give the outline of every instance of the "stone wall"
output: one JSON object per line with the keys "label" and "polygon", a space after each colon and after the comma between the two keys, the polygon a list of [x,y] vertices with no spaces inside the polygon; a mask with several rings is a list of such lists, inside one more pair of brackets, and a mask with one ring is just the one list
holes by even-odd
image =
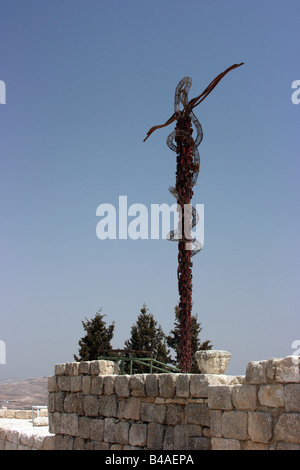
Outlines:
{"label": "stone wall", "polygon": [[55,436],[50,434],[48,430],[48,426],[38,427],[34,427],[31,420],[20,418],[0,418],[0,450],[54,450]]}
{"label": "stone wall", "polygon": [[0,418],[17,419],[28,419],[37,418],[37,416],[42,417],[47,417],[48,415],[48,410],[46,409],[40,409],[38,413],[37,410],[19,410],[7,409],[6,407],[2,407],[1,409],[0,407]]}
{"label": "stone wall", "polygon": [[128,450],[132,449],[175,450],[270,450],[300,449],[300,381],[299,366],[295,366],[295,356],[248,363],[245,376],[235,376],[204,374],[168,374],[118,375],[113,364],[100,361],[61,364],[55,365],[55,375],[49,378],[48,385],[49,395],[48,412],[50,433],[55,434],[55,448],[67,450]]}

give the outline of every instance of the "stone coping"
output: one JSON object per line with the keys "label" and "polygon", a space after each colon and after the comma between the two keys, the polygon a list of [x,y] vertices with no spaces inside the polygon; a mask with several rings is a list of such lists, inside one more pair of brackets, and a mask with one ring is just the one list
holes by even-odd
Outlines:
{"label": "stone coping", "polygon": [[0,450],[54,450],[54,440],[55,436],[49,432],[49,426],[33,426],[31,419],[0,418]]}

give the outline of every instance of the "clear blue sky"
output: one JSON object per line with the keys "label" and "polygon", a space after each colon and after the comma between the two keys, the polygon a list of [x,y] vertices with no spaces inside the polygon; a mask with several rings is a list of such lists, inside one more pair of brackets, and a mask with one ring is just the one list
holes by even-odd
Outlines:
{"label": "clear blue sky", "polygon": [[175,155],[164,143],[173,126],[157,131],[143,144],[143,139],[151,126],[162,123],[173,113],[174,90],[179,80],[188,74],[193,80],[189,98],[199,95],[213,78],[234,63],[245,62],[244,66],[229,73],[195,112],[203,127],[204,139],[200,146],[201,170],[192,202],[205,205],[205,243],[202,251],[193,261],[193,310],[202,324],[201,340],[210,339],[215,349],[226,349],[233,354],[227,373],[244,374],[248,361],[293,354],[292,341],[300,339],[299,292],[299,136],[300,106],[291,103],[292,81],[300,79],[299,56],[299,1],[169,0],[71,0],[0,0],[0,79],[6,83],[6,105],[0,105],[1,300],[0,340],[6,344],[6,364],[0,364],[0,377],[35,377],[53,374],[54,363],[71,361],[78,352],[78,340],[85,334],[80,321],[93,317],[101,306],[108,324],[116,322],[113,346],[122,348],[144,302],[167,334],[174,325],[174,306],[178,303],[177,280],[177,246],[164,240],[99,240],[96,235],[96,208],[103,203],[118,204],[119,195],[127,195],[129,204],[175,203],[167,188],[175,183]]}

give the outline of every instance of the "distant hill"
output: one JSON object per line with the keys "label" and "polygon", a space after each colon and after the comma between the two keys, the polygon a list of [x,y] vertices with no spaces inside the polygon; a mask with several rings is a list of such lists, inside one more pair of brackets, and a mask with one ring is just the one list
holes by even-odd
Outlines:
{"label": "distant hill", "polygon": [[0,386],[0,409],[3,405],[9,409],[30,409],[34,405],[47,405],[48,401],[48,392],[47,388],[48,380],[47,376],[42,378],[8,379],[5,382],[1,381]]}

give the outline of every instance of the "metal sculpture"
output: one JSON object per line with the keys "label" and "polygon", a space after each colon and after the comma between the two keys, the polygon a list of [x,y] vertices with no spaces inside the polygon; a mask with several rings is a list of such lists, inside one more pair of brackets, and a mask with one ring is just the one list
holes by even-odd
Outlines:
{"label": "metal sculpture", "polygon": [[[178,84],[175,91],[174,114],[163,124],[152,127],[148,132],[144,142],[157,129],[167,126],[177,120],[175,130],[167,137],[167,144],[171,150],[177,153],[176,180],[176,186],[168,188],[172,195],[176,198],[179,215],[178,229],[171,232],[167,238],[172,241],[178,241],[178,268],[177,272],[179,296],[180,338],[180,366],[181,372],[186,373],[190,372],[192,363],[191,332],[192,290],[192,257],[201,251],[202,246],[199,241],[192,237],[192,229],[198,222],[198,215],[195,209],[190,205],[193,194],[193,187],[196,183],[200,169],[200,157],[198,148],[203,138],[202,126],[192,111],[196,106],[202,102],[228,72],[244,64],[242,63],[233,65],[217,76],[199,96],[189,101],[188,96],[192,81],[190,77],[183,78]],[[192,136],[192,123],[197,133],[194,140]],[[180,111],[180,104],[184,106]]]}

